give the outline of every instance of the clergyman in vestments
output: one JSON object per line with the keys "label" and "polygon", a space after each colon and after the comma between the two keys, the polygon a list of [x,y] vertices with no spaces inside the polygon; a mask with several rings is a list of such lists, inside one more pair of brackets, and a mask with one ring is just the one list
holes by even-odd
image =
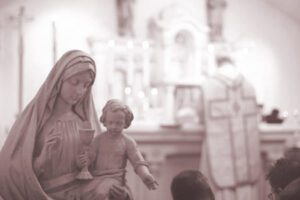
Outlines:
{"label": "clergyman in vestments", "polygon": [[236,70],[232,61],[229,57],[223,56],[217,59],[218,68],[215,74],[207,79],[203,84],[202,88],[203,96],[203,119],[205,130],[202,155],[200,165],[204,174],[207,176],[215,194],[216,200],[259,200],[259,187],[258,185],[261,174],[260,147],[260,141],[258,129],[256,96],[253,86]]}

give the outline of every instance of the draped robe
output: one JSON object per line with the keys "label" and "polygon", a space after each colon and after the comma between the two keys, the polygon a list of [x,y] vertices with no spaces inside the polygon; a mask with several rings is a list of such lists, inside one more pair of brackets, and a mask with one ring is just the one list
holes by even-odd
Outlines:
{"label": "draped robe", "polygon": [[[50,149],[47,149],[46,162],[42,170],[38,175],[39,180],[43,189],[48,195],[57,200],[71,199],[71,196],[80,196],[80,185],[78,181],[76,181],[76,177],[80,170],[77,164],[77,156],[80,150],[80,140],[79,136],[78,129],[82,121],[78,116],[70,112],[63,115],[57,119],[52,123],[47,125],[41,132],[37,138],[37,144],[35,150],[37,155],[41,152],[43,148],[46,148],[45,142],[47,138],[53,134],[58,134],[60,138]],[[62,189],[62,185],[69,185],[70,187],[66,186]],[[35,171],[39,171],[39,169],[35,169]]]}
{"label": "draped robe", "polygon": [[258,129],[256,96],[252,85],[241,75],[235,79],[231,79],[221,74],[217,74],[209,79],[202,85],[203,93],[203,105],[204,109],[203,116],[205,127],[205,135],[200,165],[203,173],[207,175],[216,197],[216,200],[259,200],[259,194],[258,185],[261,171],[259,135]]}

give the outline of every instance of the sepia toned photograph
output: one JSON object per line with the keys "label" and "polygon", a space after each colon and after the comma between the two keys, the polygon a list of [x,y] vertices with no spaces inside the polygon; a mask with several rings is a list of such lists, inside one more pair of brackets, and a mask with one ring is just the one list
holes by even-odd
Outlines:
{"label": "sepia toned photograph", "polygon": [[0,200],[300,200],[300,55],[300,1],[294,0],[0,0]]}

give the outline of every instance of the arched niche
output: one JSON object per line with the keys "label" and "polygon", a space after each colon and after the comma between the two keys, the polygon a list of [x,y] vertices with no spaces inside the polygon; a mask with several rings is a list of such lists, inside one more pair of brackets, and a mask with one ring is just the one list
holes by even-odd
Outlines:
{"label": "arched niche", "polygon": [[153,85],[159,87],[159,93],[163,94],[161,97],[164,103],[163,110],[164,120],[160,123],[169,125],[173,125],[179,122],[177,118],[179,112],[192,111],[194,112],[190,115],[194,115],[197,111],[190,102],[194,101],[198,87],[204,79],[206,70],[209,66],[207,61],[209,56],[207,51],[208,43],[208,29],[205,24],[201,25],[201,21],[193,16],[189,10],[178,4],[174,4],[163,9],[155,16],[149,20],[149,34],[154,44],[154,52],[155,64],[153,67],[151,80]]}
{"label": "arched niche", "polygon": [[207,35],[208,29],[205,25],[201,25],[186,9],[179,5],[173,5],[163,9],[157,16],[153,17],[150,21],[152,25],[150,30],[152,38],[156,44],[156,57],[157,63],[153,72],[154,73],[153,78],[154,83],[181,84],[193,84],[201,82],[206,67],[207,53],[206,48],[207,50],[208,39]]}

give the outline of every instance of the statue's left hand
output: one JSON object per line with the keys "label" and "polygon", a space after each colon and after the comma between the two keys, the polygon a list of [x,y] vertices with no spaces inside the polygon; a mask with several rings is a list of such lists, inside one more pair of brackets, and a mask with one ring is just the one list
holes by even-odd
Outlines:
{"label": "statue's left hand", "polygon": [[96,158],[96,154],[93,150],[92,148],[88,148],[87,150],[89,151],[87,151],[88,157],[88,165],[89,165],[94,162]]}
{"label": "statue's left hand", "polygon": [[110,197],[110,199],[115,200],[128,200],[129,198],[127,191],[124,187],[116,185],[113,185],[110,189],[109,193]]}
{"label": "statue's left hand", "polygon": [[142,179],[145,184],[148,188],[150,190],[155,190],[159,184],[158,183],[155,179],[151,174],[146,174],[146,175],[142,177]]}
{"label": "statue's left hand", "polygon": [[84,167],[84,166],[88,166],[89,162],[89,160],[88,156],[85,152],[81,152],[78,156],[77,154],[76,163],[77,161],[77,165],[80,169]]}

